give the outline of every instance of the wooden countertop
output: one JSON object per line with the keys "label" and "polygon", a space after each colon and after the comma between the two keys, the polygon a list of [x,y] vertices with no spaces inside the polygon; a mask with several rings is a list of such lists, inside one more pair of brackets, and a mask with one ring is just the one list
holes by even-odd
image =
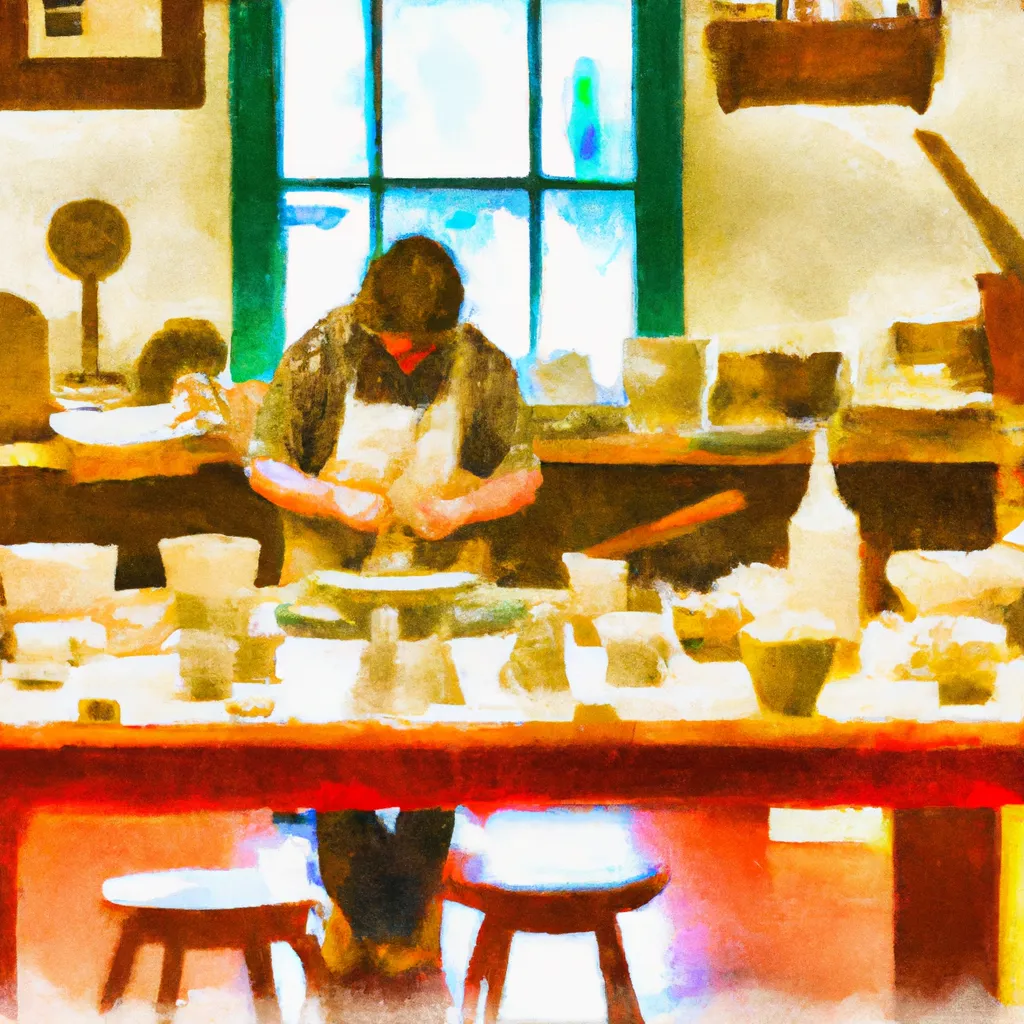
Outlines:
{"label": "wooden countertop", "polygon": [[[910,410],[856,405],[844,411],[829,427],[834,461],[839,464],[903,461],[934,464],[999,463],[1007,433],[1018,429],[1016,424],[1005,423],[984,406],[957,410]],[[813,460],[812,432],[795,428],[753,432],[719,428],[690,434],[621,434],[580,438],[541,436],[534,441],[534,450],[542,462],[566,464],[740,466],[807,465]]]}
{"label": "wooden countertop", "polygon": [[[865,406],[846,409],[830,427],[835,463],[907,462],[939,464],[998,463],[1021,431],[1021,424],[996,415],[986,407],[951,410],[909,410]],[[549,432],[534,438],[534,450],[542,462],[553,464],[742,466],[809,465],[813,457],[811,432],[796,427],[755,432],[721,428],[686,434],[621,434],[563,438]],[[0,469],[14,467],[69,471],[76,482],[135,479],[144,477],[190,475],[206,464],[239,462],[227,442],[206,438],[104,449],[75,445],[56,438],[47,442],[0,445]]]}
{"label": "wooden countertop", "polygon": [[838,722],[824,717],[802,718],[761,715],[736,720],[720,721],[611,722],[598,724],[566,722],[435,722],[388,720],[358,720],[330,723],[241,721],[224,724],[189,723],[133,726],[58,722],[39,725],[0,725],[0,750],[57,751],[67,748],[92,749],[191,749],[237,747],[354,750],[380,749],[461,750],[493,748],[617,746],[683,748],[740,748],[774,750],[919,751],[930,750],[1006,749],[1019,750],[1024,768],[1024,723],[937,721]]}

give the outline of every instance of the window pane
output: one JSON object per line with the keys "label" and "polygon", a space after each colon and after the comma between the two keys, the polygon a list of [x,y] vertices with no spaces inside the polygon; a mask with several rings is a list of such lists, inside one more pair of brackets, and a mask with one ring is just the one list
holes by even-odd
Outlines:
{"label": "window pane", "polygon": [[467,190],[391,190],[385,193],[383,208],[385,245],[408,234],[426,234],[451,248],[462,274],[466,296],[462,317],[476,325],[496,345],[516,360],[529,352],[529,205],[526,193],[517,191],[496,193]]}
{"label": "window pane", "polygon": [[545,360],[560,352],[573,351],[589,356],[595,380],[603,388],[616,389],[621,375],[623,341],[635,333],[635,233],[633,196],[632,192],[550,191],[545,193],[542,214],[543,256],[539,356]]}
{"label": "window pane", "polygon": [[284,114],[283,169],[286,177],[299,178],[330,177],[367,177],[366,43],[363,0],[283,0],[283,40]]}
{"label": "window pane", "polygon": [[526,51],[526,0],[383,0],[383,169],[388,176],[505,177],[527,175],[529,167],[528,114],[528,71]]}
{"label": "window pane", "polygon": [[349,300],[359,288],[367,262],[369,245],[369,193],[365,190],[345,192],[291,192],[286,195],[283,214],[287,237],[287,266],[285,304],[286,342],[290,344],[299,338],[327,312]]}
{"label": "window pane", "polygon": [[633,133],[633,85],[632,0],[542,0],[542,164],[545,175],[591,180],[632,180],[635,176],[636,160]]}

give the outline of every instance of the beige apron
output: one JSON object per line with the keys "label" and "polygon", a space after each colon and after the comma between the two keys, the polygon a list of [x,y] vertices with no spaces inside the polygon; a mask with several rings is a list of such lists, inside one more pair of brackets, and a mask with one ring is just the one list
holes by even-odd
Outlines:
{"label": "beige apron", "polygon": [[[368,404],[357,400],[352,387],[346,395],[343,419],[334,454],[320,473],[319,478],[388,496],[395,511],[396,528],[376,539],[338,523],[292,516],[285,517],[285,561],[281,583],[292,582],[318,569],[339,568],[363,555],[370,554],[365,567],[370,571],[393,571],[414,566],[426,542],[418,542],[404,526],[413,508],[429,493],[453,497],[478,483],[477,479],[459,468],[462,430],[457,372],[451,383],[425,411],[395,404]],[[489,561],[489,550],[477,540],[455,546],[439,541],[433,554],[451,550],[450,560],[462,568],[486,572]]]}

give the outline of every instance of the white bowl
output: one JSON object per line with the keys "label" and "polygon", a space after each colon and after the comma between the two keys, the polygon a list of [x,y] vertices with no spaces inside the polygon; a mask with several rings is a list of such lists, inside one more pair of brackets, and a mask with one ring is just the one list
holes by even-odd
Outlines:
{"label": "white bowl", "polygon": [[900,597],[906,611],[911,615],[980,615],[1007,607],[1015,602],[1024,590],[1024,552],[1009,544],[998,544],[987,549],[969,552],[949,551],[907,551],[895,553],[889,558],[886,568],[886,576]]}
{"label": "white bowl", "polygon": [[252,538],[227,536],[219,534],[199,534],[161,540],[158,545],[163,563],[168,587],[176,592],[211,599],[222,599],[232,596],[242,589],[251,588],[255,585],[260,553],[260,542]]}
{"label": "white bowl", "polygon": [[9,617],[14,621],[34,619],[59,619],[79,616],[100,606],[111,599],[114,593],[118,552],[117,545],[27,543],[0,547],[0,573]]}

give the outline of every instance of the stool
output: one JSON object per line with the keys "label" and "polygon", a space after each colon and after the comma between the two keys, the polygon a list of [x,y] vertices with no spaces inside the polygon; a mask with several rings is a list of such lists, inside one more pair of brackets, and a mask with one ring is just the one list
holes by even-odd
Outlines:
{"label": "stool", "polygon": [[157,1004],[158,1019],[168,1021],[173,1017],[179,993],[185,951],[192,949],[241,949],[244,954],[258,1020],[267,1024],[281,1022],[271,964],[271,943],[286,942],[297,952],[306,974],[307,996],[319,993],[326,982],[326,970],[316,938],[307,933],[308,914],[318,903],[315,889],[307,884],[294,886],[283,895],[269,891],[265,878],[257,869],[203,870],[186,869],[124,876],[107,880],[102,887],[106,903],[127,911],[100,1002],[101,1013],[109,1012],[119,1001],[127,988],[138,949],[149,942],[163,945],[164,952]]}
{"label": "stool", "polygon": [[471,1024],[475,1020],[482,982],[487,982],[484,1024],[496,1023],[514,932],[561,934],[593,932],[598,942],[599,961],[607,998],[609,1024],[643,1024],[623,947],[616,915],[644,906],[662,892],[670,879],[666,867],[647,866],[625,878],[573,887],[507,885],[488,877],[486,862],[479,856],[452,855],[446,868],[445,898],[484,913],[465,982],[462,1017],[464,1024]]}

